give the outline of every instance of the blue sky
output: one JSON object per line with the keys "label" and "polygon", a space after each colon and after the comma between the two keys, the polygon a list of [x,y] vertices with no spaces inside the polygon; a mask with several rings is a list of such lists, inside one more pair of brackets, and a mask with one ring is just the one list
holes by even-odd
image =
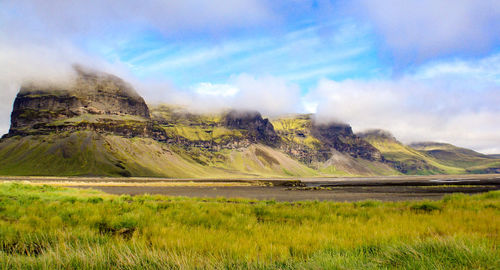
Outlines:
{"label": "blue sky", "polygon": [[148,102],[179,103],[200,111],[233,107],[258,110],[268,116],[298,112],[315,112],[320,121],[346,121],[357,131],[373,128],[385,128],[404,142],[432,140],[449,142],[489,153],[500,153],[500,26],[500,3],[496,0],[355,0],[349,1],[315,0],[214,0],[210,1],[198,0],[171,1],[166,0],[74,1],[0,0],[0,98],[3,103],[0,110],[0,134],[8,130],[11,104],[21,84],[30,80],[63,80],[69,76],[72,64],[77,63],[117,74],[132,83]]}
{"label": "blue sky", "polygon": [[[316,84],[318,78],[323,77],[336,80],[342,80],[348,78],[369,78],[387,76],[390,71],[380,60],[374,45],[374,40],[368,26],[360,25],[348,20],[340,20],[321,24],[306,22],[293,24],[277,33],[270,33],[264,29],[259,33],[252,32],[245,35],[229,36],[222,39],[202,39],[170,40],[154,32],[142,33],[131,40],[113,48],[96,48],[110,61],[119,61],[127,64],[133,73],[140,78],[164,77],[180,87],[189,88],[203,82],[226,83],[231,76],[243,73],[249,73],[259,76],[271,75],[280,77],[299,85],[304,93]],[[322,35],[321,30],[326,28],[335,29],[330,33]]]}

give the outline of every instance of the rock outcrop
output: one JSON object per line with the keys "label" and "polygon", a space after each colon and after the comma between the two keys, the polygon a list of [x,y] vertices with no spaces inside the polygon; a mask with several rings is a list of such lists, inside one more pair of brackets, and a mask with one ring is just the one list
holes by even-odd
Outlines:
{"label": "rock outcrop", "polygon": [[252,140],[256,142],[261,142],[268,145],[272,146],[276,146],[279,144],[280,140],[279,136],[276,133],[273,126],[268,119],[263,119],[260,113],[255,111],[240,111],[232,110],[226,114],[224,118],[223,125],[231,129],[237,129],[246,130],[248,137]]}
{"label": "rock outcrop", "polygon": [[389,141],[398,142],[396,138],[389,132],[381,129],[373,129],[369,130],[355,134],[359,137],[363,139],[370,139],[385,140]]}
{"label": "rock outcrop", "polygon": [[11,117],[11,127],[8,135],[33,133],[42,132],[52,123],[82,116],[89,122],[100,122],[104,118],[127,116],[131,116],[140,121],[150,119],[149,110],[143,98],[139,96],[131,86],[116,76],[104,73],[84,70],[80,67],[75,67],[76,76],[72,82],[66,85],[40,85],[32,84],[23,86],[15,100]]}
{"label": "rock outcrop", "polygon": [[382,155],[377,149],[367,142],[353,133],[352,129],[349,125],[340,123],[329,123],[327,124],[313,123],[311,130],[312,135],[319,140],[326,146],[334,149],[342,153],[346,153],[355,158],[361,158],[373,161],[378,161],[382,160]]}

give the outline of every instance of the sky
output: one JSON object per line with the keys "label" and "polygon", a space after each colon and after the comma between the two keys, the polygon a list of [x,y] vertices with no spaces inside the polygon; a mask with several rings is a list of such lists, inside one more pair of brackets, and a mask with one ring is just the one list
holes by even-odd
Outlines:
{"label": "sky", "polygon": [[0,0],[0,134],[8,132],[13,101],[21,84],[31,81],[60,81],[70,77],[74,63],[116,74],[131,83],[148,103],[172,103],[184,105],[201,112],[231,107],[259,111],[269,117],[290,113],[315,113],[318,121],[338,121],[349,123],[356,132],[376,128],[388,130],[404,143],[423,141],[447,142],[486,153],[500,153],[500,0],[353,0],[349,1],[319,0],[188,0],[178,1],[156,0],[77,1],[49,0]]}

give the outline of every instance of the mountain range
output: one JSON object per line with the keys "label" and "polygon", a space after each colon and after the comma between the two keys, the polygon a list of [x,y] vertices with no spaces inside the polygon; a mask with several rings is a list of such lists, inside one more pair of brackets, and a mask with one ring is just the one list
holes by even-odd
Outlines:
{"label": "mountain range", "polygon": [[385,130],[370,130],[356,135],[348,124],[333,122],[328,123],[317,121],[313,114],[298,114],[267,118],[255,111],[226,110],[214,113],[195,113],[181,106],[164,104],[158,105],[148,105],[127,82],[113,75],[75,66],[75,76],[70,83],[62,84],[33,83],[25,85],[21,88],[14,102],[9,133],[0,139],[0,175],[105,176],[127,176],[193,178],[304,177],[440,174],[500,173],[500,157],[496,155],[485,155],[449,144],[428,142],[405,145]]}

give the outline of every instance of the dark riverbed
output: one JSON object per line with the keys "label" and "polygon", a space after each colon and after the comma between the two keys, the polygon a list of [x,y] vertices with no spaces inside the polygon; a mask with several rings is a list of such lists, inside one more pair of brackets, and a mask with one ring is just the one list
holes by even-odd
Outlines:
{"label": "dark riverbed", "polygon": [[147,194],[158,194],[172,196],[205,197],[216,198],[216,197],[235,198],[244,198],[262,200],[293,201],[314,200],[345,201],[375,200],[386,201],[420,200],[425,199],[437,200],[441,198],[445,195],[457,192],[471,194],[486,192],[492,190],[499,190],[500,186],[491,185],[489,186],[466,186],[462,187],[456,186],[447,187],[443,186],[359,186],[352,187],[350,186],[328,187],[319,188],[283,187],[245,186],[206,187],[188,186],[163,187],[153,186],[92,186],[91,188],[98,189],[110,194],[128,194],[132,195]]}
{"label": "dark riverbed", "polygon": [[89,177],[0,177],[0,181],[5,182],[19,181],[37,184],[52,184],[80,188],[89,188],[98,189],[111,194],[128,194],[132,195],[147,194],[159,194],[171,196],[243,198],[262,200],[293,201],[310,200],[349,201],[369,200],[394,201],[408,200],[439,199],[448,194],[457,193],[475,194],[495,190],[500,190],[500,174],[492,174],[488,175],[450,175],[416,176],[359,177],[317,178],[265,179],[179,179],[157,178],[123,178]]}

